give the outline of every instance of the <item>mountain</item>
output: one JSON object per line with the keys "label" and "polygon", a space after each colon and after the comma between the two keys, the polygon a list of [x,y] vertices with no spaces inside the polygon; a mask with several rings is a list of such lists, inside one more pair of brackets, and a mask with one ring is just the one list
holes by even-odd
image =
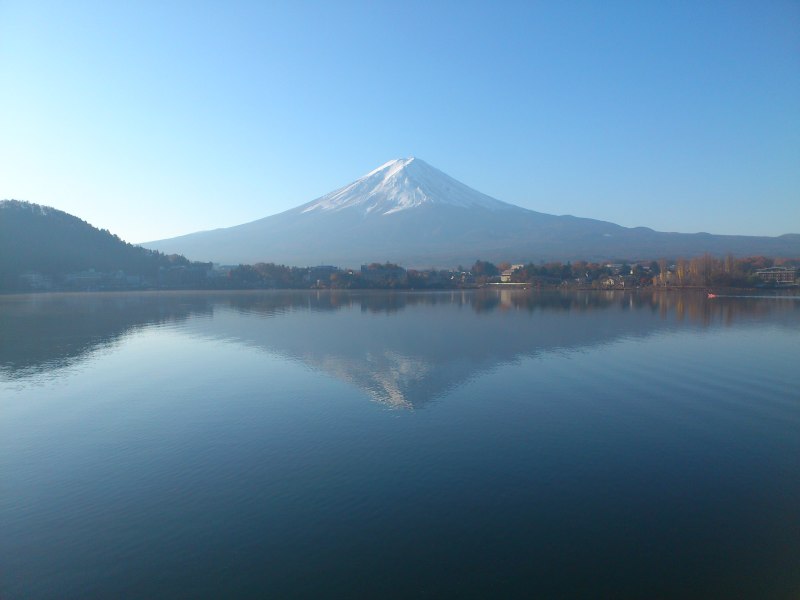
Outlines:
{"label": "mountain", "polygon": [[19,276],[31,271],[54,279],[67,274],[93,269],[98,272],[110,272],[123,271],[129,275],[154,276],[160,268],[188,263],[184,257],[167,257],[160,253],[127,243],[105,230],[101,230],[78,218],[57,209],[15,200],[2,200],[0,204],[0,289],[17,289],[20,284]]}
{"label": "mountain", "polygon": [[391,261],[415,267],[469,265],[477,258],[518,262],[546,260],[607,259],[643,259],[699,255],[703,253],[745,255],[800,255],[800,234],[790,234],[778,237],[722,236],[705,233],[687,234],[658,232],[644,227],[628,228],[607,222],[570,216],[556,216],[529,210],[489,197],[461,183],[418,158],[391,160],[350,184],[294,209],[241,225],[145,243],[145,247],[168,253],[181,253],[194,259],[228,263],[274,262],[300,266],[323,263],[350,266],[373,261]]}

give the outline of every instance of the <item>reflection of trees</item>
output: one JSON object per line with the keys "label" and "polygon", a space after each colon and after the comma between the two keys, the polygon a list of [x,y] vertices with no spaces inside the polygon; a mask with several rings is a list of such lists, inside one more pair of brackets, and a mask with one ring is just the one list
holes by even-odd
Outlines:
{"label": "reflection of trees", "polygon": [[53,294],[26,296],[8,296],[0,299],[0,374],[15,376],[66,366],[79,361],[90,353],[100,348],[113,345],[126,334],[153,325],[183,320],[192,314],[212,314],[212,305],[208,298],[201,294],[188,295],[141,293],[103,293],[99,294]]}
{"label": "reflection of trees", "polygon": [[636,307],[648,306],[665,318],[673,313],[678,320],[708,326],[715,323],[730,325],[738,321],[760,317],[778,312],[800,310],[800,297],[774,297],[738,295],[729,297],[722,296],[709,300],[704,292],[674,292],[653,290],[632,295]]}
{"label": "reflection of trees", "polygon": [[364,312],[377,313],[396,313],[410,306],[463,303],[460,299],[464,292],[404,292],[321,290],[319,291],[280,291],[232,293],[224,297],[224,303],[239,312],[271,315],[293,310],[332,311],[347,308],[357,308]]}
{"label": "reflection of trees", "polygon": [[537,292],[502,289],[481,289],[468,291],[401,292],[371,291],[339,291],[335,290],[307,291],[235,292],[221,297],[228,306],[241,312],[271,315],[291,310],[304,310],[321,311],[355,307],[365,312],[376,313],[395,313],[414,306],[454,305],[472,308],[477,314],[512,308],[533,312],[538,310],[551,311],[587,310],[607,308],[619,301],[620,295],[615,293],[579,292]]}
{"label": "reflection of trees", "polygon": [[[635,324],[620,312],[659,315],[661,321],[674,320],[702,326],[728,325],[778,312],[787,323],[800,309],[800,302],[795,299],[744,297],[707,299],[704,293],[645,290],[634,292],[540,292],[505,288],[432,292],[341,291],[273,291],[65,294],[50,294],[0,297],[0,374],[14,377],[73,363],[99,348],[114,344],[127,333],[153,325],[186,320],[193,315],[212,315],[216,306],[244,314],[272,317],[293,313],[356,310],[367,313],[394,315],[419,307],[448,306],[467,309],[483,315],[519,312],[535,315],[557,314],[563,327],[576,321],[560,319],[570,313],[580,315],[603,311],[621,326],[641,327],[650,322],[639,318]],[[484,335],[495,335],[502,320],[493,320],[484,327]],[[309,342],[301,336],[297,341],[297,356]],[[459,343],[467,345],[484,343],[467,337]],[[475,329],[477,323],[466,320],[461,326]],[[404,369],[396,368],[404,381],[410,377]],[[208,326],[203,322],[198,331]],[[510,344],[507,336],[502,344]]]}

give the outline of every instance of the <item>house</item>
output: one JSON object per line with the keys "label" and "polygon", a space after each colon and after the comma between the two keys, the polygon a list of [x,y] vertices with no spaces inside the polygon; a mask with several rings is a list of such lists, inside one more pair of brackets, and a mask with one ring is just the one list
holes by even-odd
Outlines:
{"label": "house", "polygon": [[626,289],[626,277],[623,275],[616,274],[618,275],[607,275],[599,279],[599,285],[604,289]]}
{"label": "house", "polygon": [[309,267],[306,275],[305,280],[316,286],[322,286],[330,283],[332,275],[339,272],[339,267],[328,265],[319,265],[321,266]]}
{"label": "house", "polygon": [[64,276],[64,282],[67,287],[75,289],[84,290],[97,289],[106,275],[91,268],[83,271],[68,273]]}
{"label": "house", "polygon": [[512,282],[513,274],[525,267],[523,264],[513,264],[510,268],[505,270],[501,272],[500,279],[500,283],[508,283]]}
{"label": "house", "polygon": [[765,283],[769,283],[777,285],[790,285],[795,283],[796,277],[796,269],[793,267],[768,267],[770,268],[760,269],[755,272],[755,275],[761,279]]}
{"label": "house", "polygon": [[48,290],[52,288],[52,282],[51,278],[40,273],[32,271],[28,271],[20,275],[19,278],[23,285],[23,286],[33,290]]}

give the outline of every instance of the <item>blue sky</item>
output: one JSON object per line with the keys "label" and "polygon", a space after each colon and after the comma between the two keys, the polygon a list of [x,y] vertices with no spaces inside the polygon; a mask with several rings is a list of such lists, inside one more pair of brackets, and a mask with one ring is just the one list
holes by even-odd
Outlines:
{"label": "blue sky", "polygon": [[496,198],[548,213],[569,214],[670,231],[773,235],[800,231],[800,2],[376,2],[50,2],[0,0],[0,198],[18,198],[59,208],[136,242],[247,222],[304,203],[345,184],[392,158],[417,156],[467,184]]}

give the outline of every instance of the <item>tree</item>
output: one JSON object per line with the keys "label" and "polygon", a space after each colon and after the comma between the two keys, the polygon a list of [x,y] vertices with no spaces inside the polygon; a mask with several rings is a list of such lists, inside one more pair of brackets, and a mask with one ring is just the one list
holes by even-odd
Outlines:
{"label": "tree", "polygon": [[493,263],[486,261],[477,260],[470,270],[477,277],[490,277],[499,275],[501,273]]}

